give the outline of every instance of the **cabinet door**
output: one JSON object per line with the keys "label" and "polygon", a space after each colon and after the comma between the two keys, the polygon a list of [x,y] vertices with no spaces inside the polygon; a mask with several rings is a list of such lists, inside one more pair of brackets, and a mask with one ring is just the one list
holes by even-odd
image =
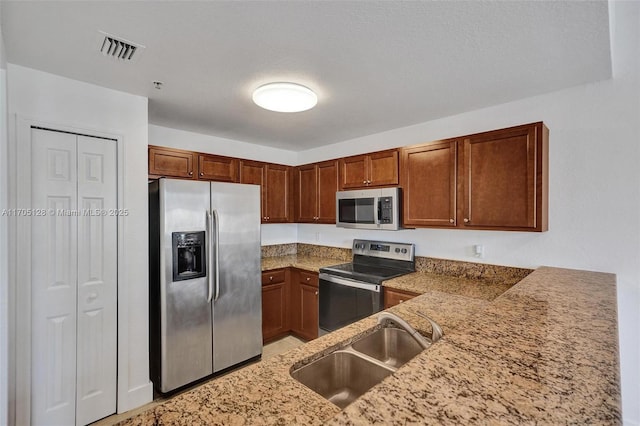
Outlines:
{"label": "cabinet door", "polygon": [[231,182],[239,182],[239,159],[205,154],[198,154],[198,179]]}
{"label": "cabinet door", "polygon": [[367,186],[381,186],[398,185],[399,181],[398,164],[398,150],[393,150],[391,151],[387,151],[369,154],[367,165]]}
{"label": "cabinet door", "polygon": [[291,177],[290,167],[273,164],[266,165],[266,190],[264,193],[266,200],[265,204],[266,220],[269,223],[291,222],[291,195],[290,191]]}
{"label": "cabinet door", "polygon": [[391,307],[395,306],[408,300],[419,295],[419,294],[406,291],[391,289],[385,286],[384,291],[384,308],[387,309]]}
{"label": "cabinet door", "polygon": [[300,223],[313,223],[316,221],[317,213],[318,187],[320,183],[317,179],[317,167],[313,164],[298,167],[296,170],[296,221]]}
{"label": "cabinet door", "polygon": [[336,220],[336,192],[338,189],[338,161],[333,160],[320,163],[317,164],[317,198],[318,202],[317,215],[317,222],[322,223],[335,224]]}
{"label": "cabinet door", "polygon": [[366,164],[368,159],[366,155],[356,156],[339,159],[340,169],[340,189],[346,189],[366,187],[367,183],[367,176],[366,172],[367,168]]}
{"label": "cabinet door", "polygon": [[401,152],[401,170],[403,193],[403,222],[405,226],[425,226],[452,227],[456,226],[456,141],[443,141],[405,148]]}
{"label": "cabinet door", "polygon": [[314,339],[318,337],[318,329],[319,325],[318,318],[318,287],[301,283],[299,289],[299,301],[301,308],[300,335],[309,340]]}
{"label": "cabinet door", "polygon": [[192,152],[158,147],[150,146],[148,152],[148,171],[149,175],[168,177],[173,177],[195,179],[194,166],[196,154]]}
{"label": "cabinet door", "polygon": [[285,282],[279,282],[281,283],[266,285],[262,287],[262,324],[263,342],[276,338],[287,333],[289,329],[288,322],[287,297],[287,287]]}
{"label": "cabinet door", "polygon": [[533,230],[541,231],[546,230],[546,199],[547,165],[542,163],[546,157],[546,135],[542,134],[547,130],[541,122],[472,136],[464,139],[463,178],[464,191],[463,214],[463,225],[469,228],[492,229]]}
{"label": "cabinet door", "polygon": [[245,184],[255,184],[261,186],[261,215],[262,223],[266,221],[265,197],[266,183],[266,168],[264,163],[246,160],[240,160],[240,183]]}

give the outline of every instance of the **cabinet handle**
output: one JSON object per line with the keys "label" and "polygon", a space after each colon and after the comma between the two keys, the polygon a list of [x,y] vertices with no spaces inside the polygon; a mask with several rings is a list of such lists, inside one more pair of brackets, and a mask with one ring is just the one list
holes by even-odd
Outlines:
{"label": "cabinet handle", "polygon": [[467,218],[465,218],[462,220],[466,223],[469,223],[471,221]]}
{"label": "cabinet handle", "polygon": [[454,223],[456,221],[454,219],[450,219],[449,221],[450,223]]}

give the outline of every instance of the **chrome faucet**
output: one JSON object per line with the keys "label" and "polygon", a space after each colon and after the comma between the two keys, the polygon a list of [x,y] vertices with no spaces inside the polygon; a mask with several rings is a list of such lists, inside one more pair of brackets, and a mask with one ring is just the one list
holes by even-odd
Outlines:
{"label": "chrome faucet", "polygon": [[[378,324],[382,324],[387,320],[392,322],[409,333],[423,349],[429,348],[431,344],[436,342],[442,334],[442,330],[435,322],[428,318],[425,318],[431,323],[433,330],[431,343],[421,335],[410,325],[403,319],[392,313],[384,311],[378,314]],[[439,334],[435,331],[439,329]]]}

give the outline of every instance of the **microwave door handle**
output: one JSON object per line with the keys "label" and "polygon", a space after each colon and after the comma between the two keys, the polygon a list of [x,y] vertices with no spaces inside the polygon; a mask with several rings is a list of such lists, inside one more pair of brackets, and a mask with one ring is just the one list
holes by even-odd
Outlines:
{"label": "microwave door handle", "polygon": [[215,271],[214,275],[215,281],[215,291],[214,302],[217,301],[220,295],[219,270],[219,219],[218,215],[217,210],[213,209],[212,212],[213,225],[212,227],[215,240],[214,241],[214,265]]}
{"label": "microwave door handle", "polygon": [[208,270],[207,279],[208,288],[207,301],[209,304],[212,300],[213,296],[213,281],[212,274],[213,276],[212,263],[212,255],[211,232],[211,215],[209,211],[210,210],[206,210],[206,230],[205,234],[206,236],[207,266],[206,264]]}
{"label": "microwave door handle", "polygon": [[377,210],[376,208],[375,223],[376,225],[380,225],[380,219],[382,206],[382,202],[380,198],[376,198]]}

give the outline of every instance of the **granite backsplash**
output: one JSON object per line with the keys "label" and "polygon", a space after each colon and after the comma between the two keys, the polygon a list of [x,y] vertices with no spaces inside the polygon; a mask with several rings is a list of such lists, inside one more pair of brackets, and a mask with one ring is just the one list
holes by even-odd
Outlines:
{"label": "granite backsplash", "polygon": [[[472,279],[479,279],[510,284],[515,284],[531,273],[532,269],[486,264],[416,256],[416,271]],[[352,260],[352,249],[300,243],[290,243],[265,246],[262,246],[262,257],[275,257],[291,255],[333,258],[337,260],[347,262]]]}

